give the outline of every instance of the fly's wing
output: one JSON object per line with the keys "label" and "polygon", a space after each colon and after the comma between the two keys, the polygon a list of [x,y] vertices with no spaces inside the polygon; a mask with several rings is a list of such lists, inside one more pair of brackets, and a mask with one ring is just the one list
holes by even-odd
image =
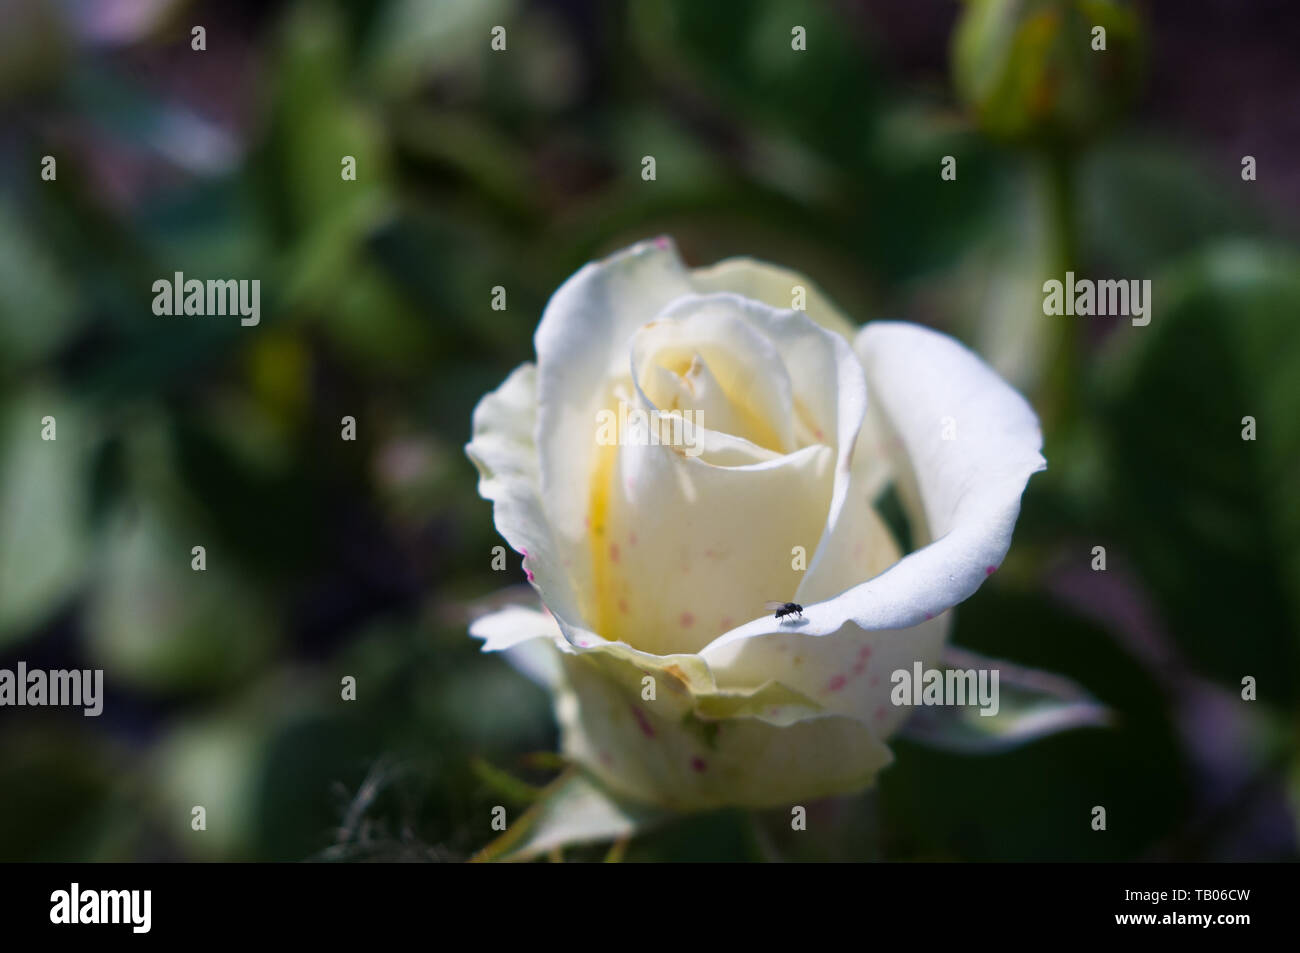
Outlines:
{"label": "fly's wing", "polygon": [[784,601],[768,601],[764,603],[766,612],[775,612],[784,608],[788,603]]}

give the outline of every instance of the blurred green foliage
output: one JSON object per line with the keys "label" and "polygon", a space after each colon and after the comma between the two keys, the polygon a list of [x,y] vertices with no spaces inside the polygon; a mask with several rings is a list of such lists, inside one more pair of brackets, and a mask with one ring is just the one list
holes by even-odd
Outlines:
{"label": "blurred green foliage", "polygon": [[[634,3],[398,0],[201,7],[209,49],[188,49],[199,6],[168,2],[134,25],[66,21],[25,0],[5,29],[0,106],[6,113],[0,203],[0,665],[103,666],[109,691],[104,715],[9,709],[0,714],[0,859],[465,859],[488,842],[491,805],[519,803],[555,772],[549,699],[465,635],[471,605],[523,576],[489,569],[496,535],[462,452],[474,403],[532,352],[531,337],[546,296],[581,263],[648,234],[673,233],[694,265],[744,253],[803,270],[857,320],[904,316],[958,335],[1034,396],[1049,380],[1041,299],[1048,217],[1029,157],[1009,144],[1042,135],[1070,144],[1078,170],[1078,252],[1092,274],[1154,279],[1156,318],[1145,330],[1099,320],[1078,336],[1084,377],[1069,441],[1030,487],[1007,568],[957,613],[956,643],[1070,676],[1114,709],[1121,721],[982,759],[929,751],[903,740],[876,793],[814,807],[809,839],[791,838],[784,815],[708,814],[632,842],[626,859],[973,859],[1295,858],[1300,647],[1300,342],[1295,238],[1231,170],[1215,169],[1177,138],[1104,125],[1136,87],[1140,27],[1121,3],[968,4],[953,50],[956,93],[896,70],[888,18],[810,0]],[[263,322],[153,316],[151,282],[176,272],[261,278]],[[1104,69],[1067,32],[1100,18],[1111,26]],[[1093,804],[1109,806],[1109,834],[1088,829]],[[1260,680],[1255,706],[1237,701],[1243,675]],[[507,25],[508,52],[490,51],[489,29]],[[1087,568],[1096,544],[1111,554],[1106,575]],[[939,181],[942,156],[959,157],[957,182]],[[791,52],[791,25],[807,27],[808,52]],[[658,181],[640,180],[641,155],[657,156]],[[58,441],[39,440],[42,416],[58,418]],[[341,416],[357,418],[357,442],[339,440]],[[508,288],[508,311],[490,310],[492,286]],[[208,831],[190,830],[192,806],[207,807]],[[58,157],[57,180],[38,178],[45,154]],[[1258,440],[1241,441],[1242,416],[1258,419]],[[357,678],[357,701],[339,699],[343,676]],[[188,568],[197,544],[207,547],[207,571]],[[357,181],[340,179],[341,157],[356,158]]]}

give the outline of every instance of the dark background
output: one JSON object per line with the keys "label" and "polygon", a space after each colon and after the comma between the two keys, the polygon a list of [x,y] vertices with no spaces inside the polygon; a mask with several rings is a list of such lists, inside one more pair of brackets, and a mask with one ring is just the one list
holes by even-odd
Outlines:
{"label": "dark background", "polygon": [[[693,266],[746,254],[803,270],[855,320],[900,317],[942,328],[974,347],[1044,410],[1050,471],[1032,479],[1007,566],[957,612],[956,644],[1070,676],[1116,711],[1116,727],[1072,732],[993,757],[938,753],[903,739],[875,794],[816,806],[807,842],[780,837],[783,820],[721,811],[634,841],[628,858],[1099,859],[1297,859],[1300,763],[1300,257],[1300,6],[1283,0],[1138,2],[1139,39],[1105,54],[1134,67],[1106,78],[1112,121],[1049,142],[988,136],[989,120],[953,91],[952,34],[963,4],[938,0],[854,3],[537,0],[240,3],[3,1],[0,61],[0,667],[103,667],[108,697],[99,719],[62,709],[0,709],[0,859],[463,859],[489,841],[492,805],[521,809],[556,767],[548,698],[466,636],[471,609],[523,575],[491,571],[492,516],[463,452],[473,404],[532,352],[531,337],[548,294],[582,263],[651,234],[672,233]],[[1152,279],[1156,313],[1146,329],[1116,318],[1044,318],[1041,288],[1055,247],[1085,276]],[[262,321],[152,315],[152,282],[173,274],[261,279]],[[1052,218],[1049,162],[1066,163],[1072,216]],[[790,52],[791,25],[807,26],[808,52]],[[940,183],[939,159],[958,157],[958,181]],[[340,156],[357,157],[358,181],[340,181]],[[494,24],[507,26],[508,52],[488,49]],[[339,440],[341,416],[357,417],[358,441]],[[207,547],[207,572],[190,571],[190,547]],[[39,440],[44,415],[57,416],[58,441]],[[342,676],[357,677],[357,701],[339,700]],[[41,156],[57,157],[57,181],[40,180]],[[642,155],[656,156],[658,181],[641,181]],[[1258,159],[1258,182],[1239,177],[1244,154]],[[508,310],[490,310],[492,286],[508,288]],[[207,831],[189,829],[194,804],[207,807]],[[207,51],[189,48],[193,24],[207,28]],[[1088,826],[1096,804],[1109,811],[1105,834]],[[1090,570],[1094,545],[1108,549],[1107,572]],[[1258,679],[1258,701],[1239,699],[1245,675]],[[1241,440],[1242,416],[1257,418],[1258,440]]]}

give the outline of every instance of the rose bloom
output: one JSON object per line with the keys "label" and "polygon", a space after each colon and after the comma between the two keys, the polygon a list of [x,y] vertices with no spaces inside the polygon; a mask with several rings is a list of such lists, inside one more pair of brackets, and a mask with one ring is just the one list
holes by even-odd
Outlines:
{"label": "rose bloom", "polygon": [[[563,752],[619,794],[670,809],[778,805],[860,790],[893,758],[885,742],[910,711],[890,703],[891,672],[938,664],[954,607],[995,571],[1007,552],[1026,480],[1044,467],[1038,421],[1027,403],[975,355],[946,335],[910,324],[878,321],[856,330],[809,281],[793,271],[743,258],[692,271],[664,238],[630,247],[578,271],[550,299],[535,335],[537,362],[520,366],[476,407],[467,453],[480,470],[480,494],[493,502],[496,528],[518,553],[544,608],[513,606],[475,620],[470,632],[553,692]],[[607,422],[636,410],[683,417],[675,446]],[[906,513],[915,549],[906,556],[874,505],[891,486]],[[799,602],[804,615],[778,619],[763,607],[768,600]]]}

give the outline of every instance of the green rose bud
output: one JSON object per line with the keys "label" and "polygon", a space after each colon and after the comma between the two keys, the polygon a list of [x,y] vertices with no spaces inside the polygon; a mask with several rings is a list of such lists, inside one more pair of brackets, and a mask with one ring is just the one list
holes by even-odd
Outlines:
{"label": "green rose bud", "polygon": [[1141,38],[1137,15],[1127,6],[1115,0],[969,0],[954,33],[952,56],[954,82],[958,95],[974,113],[981,128],[992,136],[1014,142],[1053,147],[1077,145],[1092,138],[1126,109],[1138,88],[1141,71]]}

